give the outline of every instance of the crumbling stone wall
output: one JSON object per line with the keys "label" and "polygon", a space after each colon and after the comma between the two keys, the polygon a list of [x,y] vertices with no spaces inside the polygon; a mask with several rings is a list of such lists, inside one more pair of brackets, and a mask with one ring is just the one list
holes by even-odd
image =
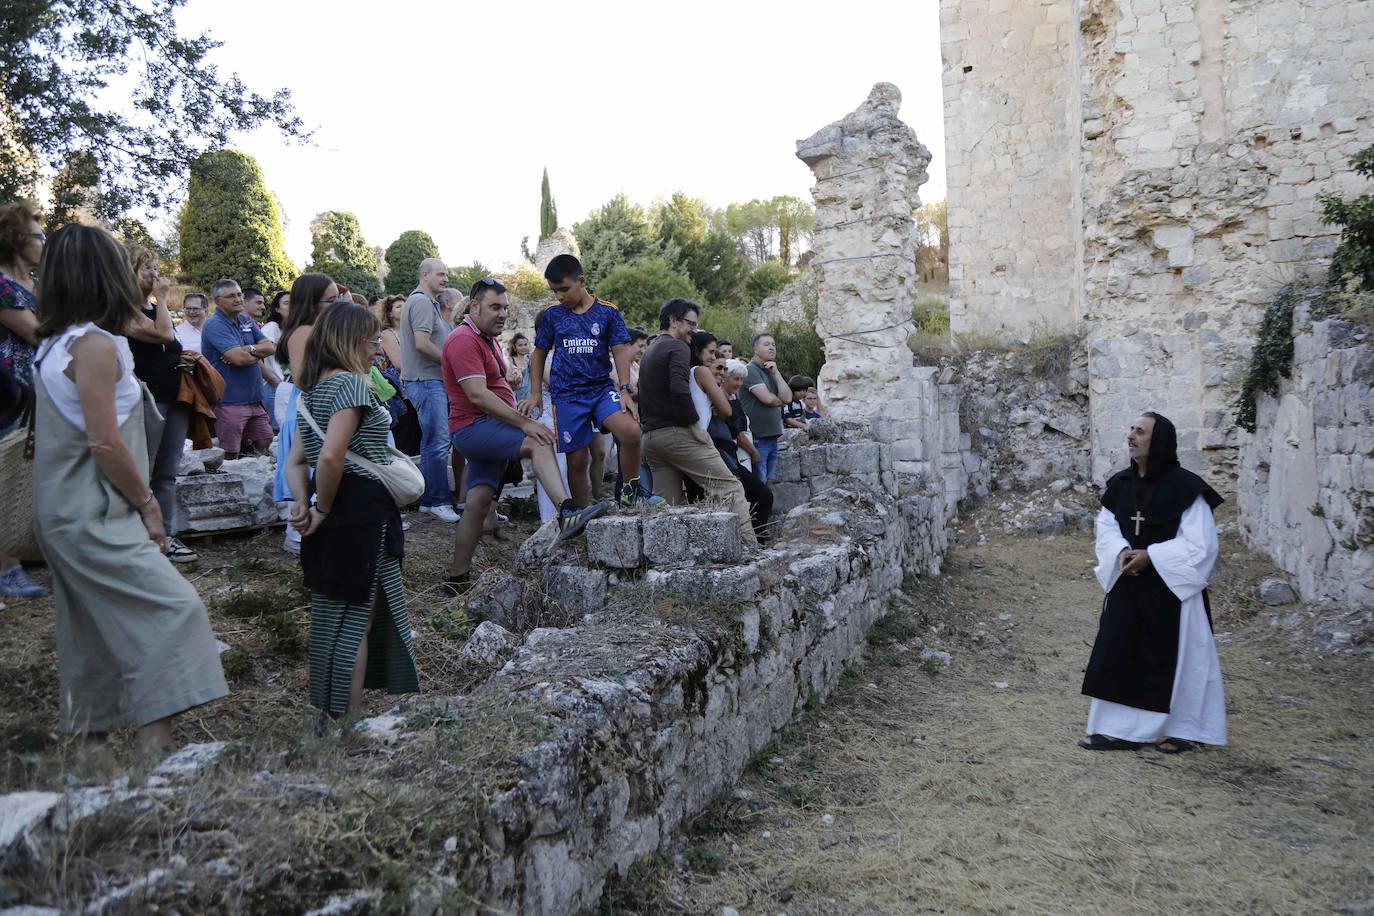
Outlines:
{"label": "crumbling stone wall", "polygon": [[1294,578],[1304,600],[1329,600],[1374,607],[1374,342],[1366,328],[1338,319],[1311,321],[1306,305],[1295,310],[1296,341],[1291,379],[1283,380],[1277,397],[1259,396],[1256,433],[1242,450],[1241,474],[1247,485],[1239,489],[1241,532],[1249,544],[1266,553]]}
{"label": "crumbling stone wall", "polygon": [[818,295],[815,276],[808,268],[795,280],[786,285],[778,295],[764,299],[751,313],[751,324],[755,332],[762,332],[776,322],[804,321],[806,317],[806,299],[811,296],[814,304]]}
{"label": "crumbling stone wall", "polygon": [[1079,283],[1081,200],[1078,190],[1078,104],[1072,0],[940,0],[945,122],[951,327],[954,331],[1021,336],[1038,327],[1053,332],[1072,330],[1080,316]]}
{"label": "crumbling stone wall", "polygon": [[[955,331],[999,327],[1026,332],[1044,316],[1011,300],[968,295],[971,268],[1057,301],[1064,287],[1042,280],[1047,266],[1071,282],[1072,307],[1053,311],[1079,317],[1088,336],[1094,478],[1100,481],[1120,459],[1122,430],[1139,410],[1158,409],[1176,421],[1184,463],[1234,476],[1240,443],[1229,410],[1263,307],[1289,279],[1322,275],[1336,239],[1334,227],[1322,225],[1316,198],[1323,191],[1352,195],[1360,183],[1348,165],[1353,152],[1374,142],[1365,62],[1374,57],[1374,6],[1342,0],[1078,0],[1017,0],[1009,4],[944,1],[942,11],[950,165],[951,260],[956,270],[952,323]],[[1064,230],[1066,212],[1070,244],[1050,251],[1027,235],[1055,236]],[[1064,87],[1063,104],[1045,105],[1052,87]],[[1068,177],[1042,168],[1047,161],[1065,164]],[[1051,199],[1055,189],[1074,189],[1069,202]],[[982,206],[1001,196],[1016,206]],[[984,255],[1007,250],[1015,259]]]}
{"label": "crumbling stone wall", "polygon": [[912,360],[904,341],[911,331],[911,311],[915,285],[915,228],[913,210],[920,205],[918,189],[926,180],[930,154],[898,116],[901,92],[891,83],[878,83],[858,109],[797,143],[797,156],[811,168],[817,181],[812,193],[816,209],[812,267],[818,290],[817,328],[825,342],[827,359],[818,379],[828,409],[838,420],[882,415],[880,408],[896,398],[910,397]]}

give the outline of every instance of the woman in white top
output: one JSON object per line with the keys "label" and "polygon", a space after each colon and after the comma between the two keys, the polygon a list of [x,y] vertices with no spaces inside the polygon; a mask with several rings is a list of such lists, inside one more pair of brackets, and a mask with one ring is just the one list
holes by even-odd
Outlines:
{"label": "woman in white top", "polygon": [[275,344],[278,343],[288,319],[290,306],[290,293],[284,290],[276,293],[273,297],[268,309],[267,318],[261,329],[264,336]]}
{"label": "woman in white top", "polygon": [[689,376],[689,388],[698,417],[696,426],[702,430],[706,430],[713,415],[726,419],[732,416],[732,409],[717,380],[715,372],[717,339],[707,331],[698,330],[693,332],[691,343],[691,368]]}
{"label": "woman in white top", "polygon": [[82,736],[102,736],[113,728],[137,727],[139,744],[147,754],[164,753],[172,747],[172,716],[228,693],[204,603],[164,555],[166,537],[161,509],[150,488],[143,411],[156,408],[133,372],[133,359],[124,335],[144,320],[138,286],[124,251],[108,232],[72,224],[54,234],[44,251],[38,313],[37,423],[34,462],[34,521],[36,537],[52,573],[57,614],[56,635],[61,701],[59,728]]}

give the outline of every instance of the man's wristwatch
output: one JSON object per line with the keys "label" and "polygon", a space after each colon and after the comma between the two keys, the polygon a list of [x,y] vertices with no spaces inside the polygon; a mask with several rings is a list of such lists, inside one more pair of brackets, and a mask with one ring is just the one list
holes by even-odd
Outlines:
{"label": "man's wristwatch", "polygon": [[628,384],[623,384],[620,386],[620,390],[634,394],[634,389]]}

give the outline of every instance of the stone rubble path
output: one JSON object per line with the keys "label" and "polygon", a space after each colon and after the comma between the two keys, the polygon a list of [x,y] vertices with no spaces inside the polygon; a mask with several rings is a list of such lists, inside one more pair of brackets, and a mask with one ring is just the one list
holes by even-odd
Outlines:
{"label": "stone rubble path", "polygon": [[[1078,692],[1103,596],[1091,572],[1091,538],[1064,534],[1055,539],[1001,536],[989,544],[952,549],[942,578],[913,583],[909,604],[878,625],[867,661],[824,706],[759,755],[738,792],[684,842],[723,852],[724,868],[712,876],[677,868],[644,893],[642,912],[774,914],[797,916],[935,913],[1246,913],[1374,912],[1374,659],[1321,652],[1286,640],[1265,615],[1232,617],[1227,590],[1254,589],[1237,575],[1214,589],[1218,636],[1230,712],[1231,746],[1169,757],[1152,750],[1095,754],[1077,748],[1089,702]],[[1240,558],[1239,545],[1223,542],[1223,557]]]}

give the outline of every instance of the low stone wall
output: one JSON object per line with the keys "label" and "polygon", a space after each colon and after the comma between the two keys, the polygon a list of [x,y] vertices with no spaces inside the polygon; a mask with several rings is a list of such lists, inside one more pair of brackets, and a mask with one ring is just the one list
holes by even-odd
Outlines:
{"label": "low stone wall", "polygon": [[1248,545],[1269,555],[1276,564],[1294,577],[1300,596],[1307,600],[1328,600],[1358,605],[1374,605],[1374,342],[1368,329],[1340,319],[1312,321],[1306,305],[1295,310],[1296,336],[1291,378],[1282,381],[1277,397],[1259,396],[1256,432],[1242,443],[1240,480],[1247,482],[1238,488],[1241,529]]}
{"label": "low stone wall", "polygon": [[[416,696],[386,716],[360,723],[361,731],[386,742],[385,757],[400,761],[422,754],[428,779],[450,768],[463,780],[463,752],[499,772],[451,811],[439,797],[426,806],[444,821],[426,829],[443,840],[423,881],[399,904],[406,912],[501,912],[570,915],[595,908],[606,886],[643,856],[670,848],[674,832],[702,812],[739,777],[751,759],[804,709],[828,696],[845,667],[860,657],[870,627],[883,616],[906,575],[937,573],[946,542],[944,495],[922,492],[893,472],[889,446],[873,442],[866,427],[828,425],[830,441],[794,440],[791,450],[798,480],[811,496],[779,519],[775,538],[764,551],[745,549],[734,515],[709,505],[616,515],[591,522],[585,540],[557,544],[555,526],[546,526],[523,546],[511,575],[488,575],[468,604],[469,614],[485,618],[463,651],[495,667],[490,678],[459,697]],[[189,819],[179,853],[146,873],[145,850],[131,849],[125,895],[134,891],[165,908],[191,911],[206,900],[320,899],[319,881],[302,862],[289,875],[261,865],[261,851],[217,827],[222,817],[201,812]],[[0,799],[7,827],[0,840],[6,870],[41,867],[72,837],[76,821],[114,804],[179,806],[217,777],[210,772],[178,782],[160,775],[147,789],[93,788],[102,804],[82,806],[60,793],[20,793]],[[234,795],[237,835],[253,837],[260,829],[242,821],[314,811],[334,780],[351,778],[352,756],[316,769],[268,771],[283,761],[239,760],[257,794],[272,794],[271,804],[256,810]],[[361,912],[384,897],[381,887],[341,887],[335,882],[322,912]],[[218,745],[195,750],[200,767],[217,766]],[[443,722],[474,723],[448,727],[446,743],[431,743]],[[385,791],[403,795],[412,788],[403,780]]]}

